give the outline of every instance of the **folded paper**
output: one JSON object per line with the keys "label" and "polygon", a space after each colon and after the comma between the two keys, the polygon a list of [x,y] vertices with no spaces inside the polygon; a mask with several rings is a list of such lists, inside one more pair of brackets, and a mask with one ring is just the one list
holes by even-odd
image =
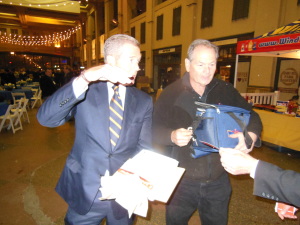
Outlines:
{"label": "folded paper", "polygon": [[184,168],[178,167],[178,161],[174,159],[149,150],[142,150],[134,157],[126,161],[116,173],[111,176],[107,174],[101,178],[101,185],[100,190],[102,194],[100,200],[115,199],[115,201],[128,211],[129,218],[133,213],[141,216],[146,217],[148,209],[148,200],[153,201],[167,202],[185,170]]}

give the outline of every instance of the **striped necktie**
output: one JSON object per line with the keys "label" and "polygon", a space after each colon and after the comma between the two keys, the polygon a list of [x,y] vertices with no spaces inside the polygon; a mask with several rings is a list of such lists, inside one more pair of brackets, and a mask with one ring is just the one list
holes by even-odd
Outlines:
{"label": "striped necktie", "polygon": [[110,119],[109,117],[110,123],[110,128],[109,126],[110,134],[110,140],[112,149],[113,151],[115,147],[119,138],[119,134],[120,134],[122,128],[123,114],[124,108],[123,108],[121,99],[119,93],[119,86],[117,85],[115,85],[112,87],[114,91],[114,94],[111,100],[110,105]]}

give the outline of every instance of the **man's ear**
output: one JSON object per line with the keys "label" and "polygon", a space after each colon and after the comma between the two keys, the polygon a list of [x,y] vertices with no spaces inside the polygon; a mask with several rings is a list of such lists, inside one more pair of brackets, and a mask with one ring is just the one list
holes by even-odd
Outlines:
{"label": "man's ear", "polygon": [[191,71],[190,70],[190,60],[186,58],[185,59],[185,67],[187,72]]}
{"label": "man's ear", "polygon": [[107,64],[112,65],[110,66],[115,66],[116,64],[116,60],[114,56],[110,55],[108,55],[107,58]]}

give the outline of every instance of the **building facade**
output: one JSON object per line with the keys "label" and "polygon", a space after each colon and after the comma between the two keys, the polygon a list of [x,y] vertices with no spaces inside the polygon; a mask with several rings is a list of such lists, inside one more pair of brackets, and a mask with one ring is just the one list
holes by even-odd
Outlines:
{"label": "building facade", "polygon": [[[233,83],[235,71],[236,45],[238,41],[250,39],[299,19],[300,11],[300,4],[298,0],[170,0],[157,0],[149,1],[131,0],[115,1],[111,0],[96,4],[86,10],[86,26],[87,42],[83,46],[83,55],[81,63],[89,67],[103,62],[101,50],[105,39],[113,34],[122,33],[132,35],[140,41],[143,58],[141,64],[141,75],[149,77],[152,87],[156,89],[173,81],[181,76],[185,72],[184,61],[189,44],[195,39],[199,38],[211,40],[220,47],[220,55],[217,72],[221,74],[221,78]],[[241,92],[253,91],[254,88],[273,91],[275,86],[277,62],[278,58],[252,57],[241,57],[239,63],[246,62],[246,70],[251,71],[241,81],[247,84],[247,88],[242,88]]]}
{"label": "building facade", "polygon": [[[220,46],[220,55],[217,67],[218,77],[234,84],[235,75],[236,47],[238,41],[245,40],[253,38],[299,19],[300,11],[300,0],[165,0],[90,0],[80,8],[80,21],[76,26],[82,26],[75,33],[70,40],[62,41],[62,46],[71,46],[71,53],[70,63],[88,68],[103,63],[103,49],[104,41],[113,34],[122,33],[133,36],[140,41],[142,55],[140,76],[145,76],[154,90],[164,87],[182,76],[185,71],[184,62],[189,44],[195,39],[200,38],[209,40]],[[277,87],[277,82],[279,74],[281,61],[286,59],[248,56],[239,58],[239,64],[241,69],[237,87],[240,92],[267,91],[274,91]],[[299,66],[299,59],[293,63]]]}

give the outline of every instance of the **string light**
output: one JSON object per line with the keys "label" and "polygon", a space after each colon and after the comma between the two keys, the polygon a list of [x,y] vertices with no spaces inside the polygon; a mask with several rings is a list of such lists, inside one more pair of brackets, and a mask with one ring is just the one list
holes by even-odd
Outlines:
{"label": "string light", "polygon": [[13,45],[34,46],[51,46],[56,44],[59,42],[64,41],[70,39],[72,34],[81,29],[81,25],[79,25],[75,27],[74,28],[52,34],[41,36],[43,35],[35,36],[24,36],[20,35],[3,33],[3,35],[0,30],[0,43],[13,44]]}
{"label": "string light", "polygon": [[8,4],[13,5],[21,5],[26,7],[27,6],[39,6],[37,7],[48,6],[46,7],[53,6],[63,5],[65,6],[70,5],[74,5],[74,2],[76,2],[80,4],[81,4],[81,1],[76,0],[66,1],[62,1],[64,0],[60,1],[51,3],[34,3],[32,2],[27,4],[23,2],[23,3],[11,1],[4,0],[0,0],[0,3]]}
{"label": "string light", "polygon": [[35,67],[40,68],[42,67],[37,63],[32,60],[33,59],[29,57],[25,55],[24,54],[24,58],[29,61],[30,64],[34,64]]}

